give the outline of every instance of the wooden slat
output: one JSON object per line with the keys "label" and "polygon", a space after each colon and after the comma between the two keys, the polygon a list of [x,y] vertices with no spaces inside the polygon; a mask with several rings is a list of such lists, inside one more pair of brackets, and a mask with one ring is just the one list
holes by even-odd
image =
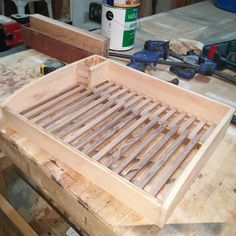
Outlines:
{"label": "wooden slat", "polygon": [[196,117],[195,116],[191,116],[191,117],[187,119],[184,123],[180,125],[179,131],[180,133],[187,129],[196,119]]}
{"label": "wooden slat", "polygon": [[34,105],[29,108],[26,109],[19,113],[22,115],[28,114],[25,116],[28,117],[29,117],[29,114],[26,113],[30,113],[32,110],[36,109],[41,106],[48,103],[50,101],[54,99],[61,98],[61,96],[64,96],[64,94],[72,92],[73,94],[73,91],[78,89],[81,85],[75,84],[77,85],[74,85],[60,92],[55,94],[56,95],[51,96],[45,100],[41,101],[41,102]]}
{"label": "wooden slat", "polygon": [[6,200],[0,193],[0,209],[19,230],[22,234],[23,235],[27,235],[36,236],[38,235],[30,226],[19,214]]}
{"label": "wooden slat", "polygon": [[119,159],[129,148],[144,136],[146,132],[147,132],[157,123],[158,119],[151,121],[141,129],[135,134],[131,135],[131,137],[127,140],[126,140],[122,146],[117,149],[115,153],[111,154],[113,155],[111,156],[101,163],[104,165],[108,167],[109,167]]}
{"label": "wooden slat", "polygon": [[155,117],[158,116],[168,108],[168,106],[166,105],[160,105],[162,106],[158,108],[158,110],[153,113],[154,118]]}
{"label": "wooden slat", "polygon": [[[145,100],[144,100],[138,104],[133,108],[127,109],[124,111],[122,111],[126,114],[127,114],[126,111],[128,110],[134,112],[132,113],[123,119],[117,124],[109,130],[104,134],[102,136],[99,140],[97,140],[87,147],[86,147],[82,150],[87,154],[88,154],[94,150],[100,145],[125,126],[136,117],[139,116],[143,107],[144,106],[149,103],[150,100],[149,99]],[[146,111],[146,109],[153,109],[153,104],[151,104],[143,111]]]}
{"label": "wooden slat", "polygon": [[212,124],[207,130],[204,134],[200,140],[200,143],[204,143],[208,138],[211,134],[215,128],[217,126],[214,124]]}
{"label": "wooden slat", "polygon": [[56,38],[52,38],[52,37],[46,35],[38,30],[27,27],[22,26],[21,30],[22,34],[22,39],[25,44],[30,47],[36,50],[66,63],[71,63],[89,56],[93,54],[93,53],[75,47],[64,42],[60,41]]}
{"label": "wooden slat", "polygon": [[[76,94],[75,96],[67,98],[64,99],[64,101],[59,103],[60,104],[55,105],[51,108],[49,109],[37,116],[30,120],[36,123],[38,123],[42,121],[44,119],[51,114],[52,114],[62,109],[70,104],[79,100],[80,99],[84,98],[84,97],[92,95],[94,91],[92,88],[86,90],[81,93]],[[98,88],[101,89],[106,89],[113,85],[109,84],[105,84]],[[51,118],[52,117],[49,117],[49,121]]]}
{"label": "wooden slat", "polygon": [[[61,93],[61,95],[56,97],[53,97],[49,99],[45,103],[41,105],[36,108],[32,109],[32,111],[28,112],[25,114],[23,115],[29,119],[31,119],[40,114],[41,114],[49,109],[50,109],[51,106],[55,106],[55,105],[72,96],[76,94],[77,93],[79,93],[85,89],[85,86],[81,85],[79,86],[77,86],[73,89],[66,92]],[[23,114],[22,112],[21,114]]]}
{"label": "wooden slat", "polygon": [[140,104],[144,104],[148,103],[148,99],[146,102],[145,100],[137,105],[136,104],[134,108],[131,106],[136,102],[136,98],[134,101],[134,99],[127,103],[126,109],[123,110],[117,114],[114,114],[114,117],[111,116],[105,123],[106,124],[102,124],[91,133],[82,138],[75,146],[78,148],[82,147],[82,146],[88,142],[92,141],[92,138],[96,137],[98,135],[102,132],[107,130],[109,130],[98,139],[100,140],[95,141],[88,146],[83,148],[83,152],[88,153],[92,152],[94,149],[98,147],[101,143],[109,138],[116,132],[119,130],[131,120],[132,120],[134,116],[129,115],[129,116],[123,119],[122,118],[122,123],[118,123],[121,119],[121,118],[126,116],[127,115],[132,112],[132,110],[140,106]]}
{"label": "wooden slat", "polygon": [[176,170],[189,154],[197,144],[201,137],[201,135],[196,135],[185,147],[184,149],[168,167],[168,168],[158,179],[153,188],[150,192],[153,196],[156,196],[168,180]]}
{"label": "wooden slat", "polygon": [[188,136],[189,132],[188,130],[185,130],[167,149],[160,155],[156,158],[157,161],[152,165],[150,169],[146,170],[148,171],[142,176],[142,178],[138,181],[134,183],[141,188],[144,188],[147,183],[151,180],[156,173],[165,163],[168,159],[176,150],[182,143],[187,136]]}
{"label": "wooden slat", "polygon": [[[82,115],[82,111],[78,110],[80,109],[84,106],[91,102],[97,103],[95,99],[99,99],[99,102],[105,101],[107,98],[107,96],[101,96],[106,92],[110,92],[118,88],[118,86],[114,86],[110,87],[108,84],[109,87],[100,92],[92,94],[93,95],[84,98],[80,101],[71,106],[69,106],[65,108],[61,111],[56,113],[53,115],[48,117],[48,119],[44,120],[39,123],[40,126],[49,130],[53,127],[54,127],[61,122],[66,121],[67,119],[68,122],[74,118],[78,117],[78,114]],[[85,110],[88,110],[88,108],[85,108]],[[91,104],[90,108],[93,107]]]}
{"label": "wooden slat", "polygon": [[73,135],[68,138],[65,138],[64,141],[67,142],[71,142],[76,139],[81,135],[88,131],[89,130],[96,125],[104,120],[112,114],[122,108],[124,105],[123,103],[119,103],[110,109],[100,116],[90,122],[85,126],[77,131],[73,133]]}
{"label": "wooden slat", "polygon": [[125,131],[120,134],[114,139],[106,146],[95,155],[92,157],[93,159],[98,161],[99,160],[105,155],[114,147],[118,144],[132,132],[145,121],[149,118],[149,117],[148,113],[147,115],[141,117],[133,124],[125,130]]}
{"label": "wooden slat", "polygon": [[[83,125],[91,119],[95,117],[101,113],[106,111],[109,108],[115,104],[117,102],[113,99],[116,97],[121,95],[126,92],[126,91],[122,89],[114,94],[110,97],[107,99],[110,101],[106,102],[108,103],[102,104],[95,110],[92,110],[90,111],[86,114],[78,119],[74,120],[72,124],[70,125],[68,125],[62,130],[58,133],[56,135],[61,138],[63,138],[80,127],[82,125]],[[121,92],[122,90],[122,94]]]}
{"label": "wooden slat", "polygon": [[178,127],[176,126],[175,126],[156,143],[149,151],[145,153],[143,157],[134,165],[124,177],[128,180],[130,180],[146,165],[153,157],[170,139],[177,131]]}
{"label": "wooden slat", "polygon": [[[91,99],[92,96],[91,96],[87,98],[91,101],[93,101],[80,109],[81,106],[85,104],[80,105],[82,104],[80,103],[76,104],[75,103],[76,107],[73,111],[71,107],[62,112],[63,114],[62,118],[56,120],[55,118],[54,121],[51,125],[50,125],[46,127],[47,130],[51,132],[56,132],[82,115],[100,104],[101,104],[106,101],[108,101],[109,95],[109,93],[120,88],[120,86],[116,85],[118,86],[114,86],[103,92],[101,96],[98,92],[98,95],[101,98],[99,98],[96,100]],[[85,102],[83,103],[87,103],[86,99],[82,100]],[[68,113],[68,110],[73,112]],[[67,110],[67,114],[66,112]]]}
{"label": "wooden slat", "polygon": [[98,161],[99,160],[105,155],[114,147],[118,144],[132,132],[145,121],[148,119],[150,115],[146,113],[153,109],[153,104],[152,104],[142,112],[146,115],[141,116],[138,120],[125,130],[114,139],[106,146],[95,155],[92,157],[93,159]]}
{"label": "wooden slat", "polygon": [[158,121],[162,123],[163,122],[167,120],[178,111],[177,110],[176,108],[173,108],[165,114],[165,115]]}
{"label": "wooden slat", "polygon": [[182,112],[179,114],[172,120],[171,121],[168,126],[170,128],[171,128],[175,125],[176,125],[186,116],[186,112]]}
{"label": "wooden slat", "polygon": [[207,121],[203,120],[199,122],[196,126],[196,127],[193,128],[188,137],[190,138],[188,139],[191,139],[197,135],[204,126],[205,126],[206,122]]}
{"label": "wooden slat", "polygon": [[119,174],[121,173],[123,169],[137,157],[150,143],[152,141],[160,135],[166,127],[167,126],[167,122],[161,125],[155,130],[147,136],[143,142],[129,155],[116,167],[112,169],[115,172]]}
{"label": "wooden slat", "polygon": [[[113,111],[114,112],[110,112],[109,110],[97,117],[96,118],[96,119],[91,121],[82,128],[82,132],[81,130],[76,130],[75,132],[71,133],[65,137],[64,136],[64,141],[69,143],[69,142],[74,146],[78,148],[81,144],[82,140],[78,142],[76,139],[94,126],[97,125],[106,119],[110,116],[114,115],[112,114],[114,113],[125,106],[124,103],[124,101],[129,97],[134,95],[131,93],[129,94],[127,94],[123,99],[119,100],[119,102],[116,101],[116,105],[114,110],[112,107]],[[136,101],[136,98],[133,99]],[[75,139],[75,143],[74,141]]]}

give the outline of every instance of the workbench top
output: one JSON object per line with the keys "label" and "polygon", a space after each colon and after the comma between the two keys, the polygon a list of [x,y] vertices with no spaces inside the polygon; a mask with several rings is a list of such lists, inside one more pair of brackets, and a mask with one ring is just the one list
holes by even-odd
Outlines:
{"label": "workbench top", "polygon": [[[163,229],[150,225],[149,221],[133,211],[128,207],[93,184],[31,143],[20,135],[10,130],[0,132],[0,142],[23,174],[41,189],[56,206],[62,210],[75,225],[92,235],[223,235],[234,235],[236,231],[236,182],[235,161],[236,151],[236,128],[231,125],[228,130],[226,135],[198,176],[195,181],[171,216]],[[200,40],[206,43],[207,38],[214,35],[223,38],[226,30],[232,38],[236,36],[236,28],[218,27],[216,23],[220,21],[215,13],[209,12],[209,8],[221,13],[222,21],[231,21],[235,14],[225,12],[214,7],[208,1],[196,5],[183,8],[146,18],[141,23],[141,28],[137,34],[137,48],[151,35],[156,39],[160,34],[162,38],[179,36]],[[28,50],[0,59],[0,101],[4,101],[7,97],[22,86],[39,77],[39,65],[48,57],[33,50]],[[234,106],[236,101],[235,86],[211,77],[199,77],[191,81],[180,81],[180,86],[207,95],[214,93],[211,97],[229,103]],[[200,37],[199,26],[208,23],[199,18],[198,10],[209,17],[208,27],[212,28],[211,24],[216,25],[211,34]],[[174,76],[169,74],[165,66],[160,66],[159,71],[147,72],[161,79],[169,80]],[[167,32],[165,23],[169,22],[171,28]],[[176,18],[181,19],[177,25]],[[145,35],[145,31],[151,33]]]}

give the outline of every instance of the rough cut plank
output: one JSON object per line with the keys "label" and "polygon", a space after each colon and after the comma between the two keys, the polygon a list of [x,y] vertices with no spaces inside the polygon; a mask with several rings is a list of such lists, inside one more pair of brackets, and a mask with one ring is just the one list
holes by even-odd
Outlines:
{"label": "rough cut plank", "polygon": [[15,209],[8,203],[4,197],[0,194],[0,209],[9,219],[19,230],[23,235],[30,235],[35,236],[39,235],[30,227],[30,225],[25,222],[25,221]]}
{"label": "rough cut plank", "polygon": [[55,38],[50,37],[36,30],[26,27],[22,26],[22,39],[25,44],[30,47],[36,50],[66,63],[71,63],[89,56],[93,54],[93,53],[75,47],[60,41]]}
{"label": "rough cut plank", "polygon": [[71,25],[63,23],[59,21],[37,14],[30,16],[30,22],[33,29],[38,31],[52,38],[55,38],[60,41],[67,44],[84,51],[94,54],[96,54],[107,57],[108,55],[109,40],[101,35],[95,34]]}

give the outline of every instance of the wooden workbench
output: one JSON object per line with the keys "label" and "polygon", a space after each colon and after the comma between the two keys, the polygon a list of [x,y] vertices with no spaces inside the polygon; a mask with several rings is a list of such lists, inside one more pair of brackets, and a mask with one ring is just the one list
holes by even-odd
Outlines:
{"label": "wooden workbench", "polygon": [[[76,226],[91,235],[189,235],[236,235],[236,174],[235,170],[236,142],[236,127],[230,126],[225,137],[215,151],[209,161],[175,210],[163,229],[150,225],[149,221],[133,211],[127,206],[114,198],[51,156],[31,143],[23,137],[11,130],[0,131],[0,145],[26,177],[42,191],[57,207],[63,211]],[[0,96],[1,101],[23,85],[39,76],[39,65],[47,57],[33,50],[30,50],[0,59]],[[169,14],[177,14],[178,19],[182,13],[181,21],[184,25],[174,32],[175,38],[179,31],[181,36],[192,30],[191,24],[195,25],[195,32],[204,23],[200,18],[196,19],[190,14],[191,6],[172,12],[149,17],[142,22],[142,26],[137,35],[137,48],[148,35],[143,34],[153,28],[155,32],[158,27],[164,27],[164,22],[169,21],[172,25],[175,20]],[[213,78],[204,78],[200,77],[187,83],[181,80],[180,86],[208,95],[209,90],[214,92],[214,96],[219,100],[226,99],[234,105],[236,101],[234,86]],[[151,72],[166,80],[171,78],[165,67],[161,67],[161,71]],[[207,3],[199,3],[198,8],[204,10],[203,14],[215,8]],[[217,9],[222,13],[225,21],[231,20],[231,14]],[[210,18],[211,24],[218,22],[214,13],[210,13],[214,17],[214,21]],[[217,35],[223,35],[226,29],[220,34],[220,26],[218,30],[214,29]],[[185,37],[201,39],[190,34]],[[230,28],[231,35],[236,35]],[[175,181],[171,178],[170,184]],[[185,12],[189,17],[184,17]],[[164,29],[161,36],[164,37]],[[152,34],[153,38],[158,37]],[[196,6],[194,11],[198,11]]]}

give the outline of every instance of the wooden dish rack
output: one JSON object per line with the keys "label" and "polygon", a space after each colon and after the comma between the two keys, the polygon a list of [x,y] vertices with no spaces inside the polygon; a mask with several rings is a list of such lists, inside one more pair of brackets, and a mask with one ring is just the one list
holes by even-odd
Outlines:
{"label": "wooden dish rack", "polygon": [[233,113],[233,109],[227,106],[204,97],[155,79],[151,76],[138,72],[99,56],[91,56],[52,73],[24,88],[6,102],[3,107],[4,124],[27,137],[55,157],[59,159],[138,212],[150,219],[152,223],[162,226],[191,183],[226,131]]}

